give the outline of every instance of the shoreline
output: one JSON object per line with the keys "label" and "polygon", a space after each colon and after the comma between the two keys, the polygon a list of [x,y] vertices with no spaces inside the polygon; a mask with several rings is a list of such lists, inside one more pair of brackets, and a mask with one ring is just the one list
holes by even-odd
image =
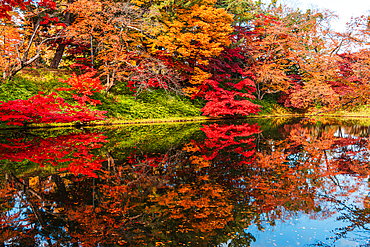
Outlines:
{"label": "shoreline", "polygon": [[84,124],[76,123],[65,123],[31,124],[27,126],[14,126],[0,127],[0,130],[11,130],[34,129],[63,128],[67,128],[71,127],[76,128],[103,126],[126,125],[146,125],[168,123],[182,123],[201,122],[216,121],[239,120],[244,120],[254,118],[254,119],[261,118],[308,118],[312,117],[329,118],[370,118],[370,115],[329,115],[307,114],[273,114],[269,115],[249,115],[251,116],[233,118],[229,117],[206,117],[204,116],[188,118],[186,117],[182,118],[178,117],[173,118],[153,119],[122,120],[114,119],[109,119],[102,121],[97,121],[89,123]]}
{"label": "shoreline", "polygon": [[42,124],[44,123],[38,124],[31,124],[27,126],[18,126],[0,127],[0,130],[10,130],[33,129],[59,128],[76,127],[74,128],[85,127],[103,126],[124,125],[142,125],[149,124],[172,123],[178,123],[201,122],[212,121],[223,120],[223,118],[207,117],[197,117],[193,118],[179,118],[157,119],[147,119],[127,120],[123,120],[109,119],[101,121],[95,121],[88,123],[84,124],[78,123],[54,123]]}

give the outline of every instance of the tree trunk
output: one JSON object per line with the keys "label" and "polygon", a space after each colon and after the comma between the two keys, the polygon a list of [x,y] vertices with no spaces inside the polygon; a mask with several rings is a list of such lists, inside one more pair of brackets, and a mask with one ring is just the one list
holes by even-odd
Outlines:
{"label": "tree trunk", "polygon": [[53,173],[52,178],[54,181],[57,187],[57,190],[61,193],[63,197],[66,197],[67,195],[67,193],[65,185],[62,180],[60,176],[58,174],[54,174]]}
{"label": "tree trunk", "polygon": [[115,78],[115,70],[113,70],[112,75],[111,77],[109,74],[109,72],[107,76],[106,89],[105,88],[106,92],[109,92],[112,87],[114,86]]}
{"label": "tree trunk", "polygon": [[[62,39],[60,40],[59,40],[57,49],[54,56],[50,66],[50,68],[55,69],[57,69],[60,63],[65,49],[67,45],[63,42],[66,40]],[[71,22],[70,20],[71,18],[71,14],[70,12],[66,12],[65,15],[65,22],[66,26],[69,26]],[[74,0],[68,0],[68,4],[70,4],[74,2]]]}
{"label": "tree trunk", "polygon": [[66,44],[62,43],[63,41],[63,40],[58,43],[58,47],[56,51],[50,66],[50,68],[55,69],[57,69],[59,65],[63,55],[64,51],[66,47]]}

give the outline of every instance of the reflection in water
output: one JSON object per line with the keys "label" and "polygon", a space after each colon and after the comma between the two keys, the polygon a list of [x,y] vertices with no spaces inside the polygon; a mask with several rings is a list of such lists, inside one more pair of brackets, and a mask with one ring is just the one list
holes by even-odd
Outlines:
{"label": "reflection in water", "polygon": [[42,167],[46,165],[49,166],[63,166],[67,165],[68,167],[59,170],[67,170],[76,175],[81,174],[93,177],[96,177],[95,170],[99,170],[103,161],[101,157],[93,154],[90,150],[102,148],[102,142],[107,142],[104,135],[100,133],[74,133],[72,134],[66,134],[53,137],[48,137],[44,138],[39,136],[35,136],[31,135],[26,137],[20,137],[11,139],[7,138],[0,144],[0,160],[6,160],[9,162],[22,162],[27,161],[38,164]]}
{"label": "reflection in water", "polygon": [[182,246],[251,246],[256,241],[268,246],[260,240],[264,231],[306,215],[313,221],[322,222],[333,220],[350,222],[331,233],[332,239],[306,240],[306,244],[321,246],[332,244],[356,233],[356,241],[366,244],[369,227],[370,198],[358,192],[367,190],[369,143],[367,139],[362,137],[366,134],[361,128],[320,125],[287,124],[278,126],[280,138],[271,138],[268,132],[263,132],[259,125],[242,122],[234,123],[218,123],[192,127],[187,126],[149,126],[133,127],[128,131],[121,129],[37,133],[10,133],[0,136],[0,159],[3,164],[0,168],[0,246]]}

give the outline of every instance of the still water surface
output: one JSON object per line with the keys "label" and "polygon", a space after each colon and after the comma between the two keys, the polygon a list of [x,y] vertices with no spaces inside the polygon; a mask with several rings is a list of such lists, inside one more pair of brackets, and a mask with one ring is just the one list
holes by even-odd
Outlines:
{"label": "still water surface", "polygon": [[302,119],[262,119],[236,122],[214,122],[189,124],[126,126],[78,129],[61,129],[14,131],[0,131],[0,246],[368,246],[370,242],[369,153],[369,128],[366,124],[354,121],[324,120],[315,122]]}

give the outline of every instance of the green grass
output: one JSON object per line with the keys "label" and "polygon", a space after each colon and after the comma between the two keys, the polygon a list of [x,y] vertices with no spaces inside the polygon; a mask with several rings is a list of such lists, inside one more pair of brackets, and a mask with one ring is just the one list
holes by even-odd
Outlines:
{"label": "green grass", "polygon": [[[191,100],[187,97],[181,95],[171,94],[167,94],[164,90],[158,89],[144,92],[136,98],[123,83],[117,82],[118,86],[114,87],[112,93],[101,92],[95,94],[92,98],[100,100],[103,104],[95,106],[89,106],[89,109],[107,111],[106,116],[113,121],[125,121],[145,119],[193,118],[201,116],[200,110],[203,106],[204,102]],[[74,100],[71,92],[61,91],[54,90],[59,87],[66,87],[67,85],[61,82],[60,79],[67,79],[71,72],[67,71],[49,71],[43,70],[27,69],[19,73],[10,81],[0,84],[0,101],[7,101],[19,99],[27,99],[35,95],[42,91],[47,94],[55,92],[69,103],[74,104]],[[2,128],[4,124],[0,124]]]}
{"label": "green grass", "polygon": [[33,96],[38,94],[39,91],[42,91],[46,93],[50,93],[56,90],[55,88],[63,86],[63,83],[60,82],[59,79],[65,79],[69,76],[66,74],[58,74],[54,72],[45,72],[38,70],[29,69],[19,73],[10,81],[0,84],[0,101],[6,101],[20,99],[27,99]]}
{"label": "green grass", "polygon": [[201,105],[197,104],[186,97],[173,94],[168,94],[162,90],[154,90],[151,92],[145,92],[138,96],[136,100],[132,94],[123,94],[119,95],[102,93],[93,98],[100,100],[102,104],[95,107],[96,109],[101,110],[108,111],[107,115],[109,118],[125,120],[148,119],[163,119],[177,117],[195,117],[200,116],[200,111]]}

